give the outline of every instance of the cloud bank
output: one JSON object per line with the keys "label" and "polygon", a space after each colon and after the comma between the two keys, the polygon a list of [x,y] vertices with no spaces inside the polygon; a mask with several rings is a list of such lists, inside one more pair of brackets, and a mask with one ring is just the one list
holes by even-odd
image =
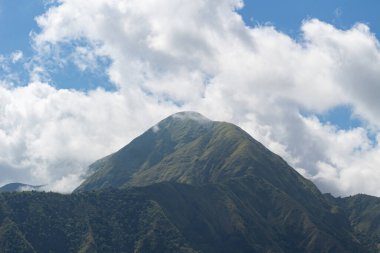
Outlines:
{"label": "cloud bank", "polygon": [[[380,43],[365,24],[358,24],[347,30],[342,30],[316,19],[304,20],[297,40],[269,26],[248,27],[236,11],[243,6],[243,2],[236,0],[197,0],[129,1],[103,0],[85,1],[63,0],[36,19],[42,31],[32,36],[35,53],[30,84],[20,87],[9,86],[4,79],[0,87],[0,167],[3,172],[2,182],[20,181],[39,184],[49,183],[53,191],[69,192],[78,185],[89,163],[120,148],[133,138],[165,116],[180,110],[198,111],[211,119],[235,122],[273,151],[281,155],[302,174],[311,179],[324,191],[332,192],[336,195],[347,195],[361,192],[380,196],[380,149],[379,145],[380,107]],[[55,89],[46,77],[52,66],[72,62],[82,71],[94,69],[98,71],[100,58],[108,58],[111,64],[103,67],[117,91],[99,89],[86,91]],[[320,121],[318,117],[340,106],[352,108],[353,116],[364,122],[361,127],[345,129]],[[22,59],[17,54],[12,59]]]}

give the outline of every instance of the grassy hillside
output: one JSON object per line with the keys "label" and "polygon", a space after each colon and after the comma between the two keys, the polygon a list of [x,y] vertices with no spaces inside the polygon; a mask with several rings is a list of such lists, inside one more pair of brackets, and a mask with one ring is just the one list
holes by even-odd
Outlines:
{"label": "grassy hillside", "polygon": [[354,232],[357,237],[366,248],[370,249],[370,252],[375,253],[380,252],[380,198],[375,197],[361,194],[350,197],[333,199],[333,203],[339,207],[340,209],[344,211],[350,222]]}
{"label": "grassy hillside", "polygon": [[135,187],[122,190],[110,189],[66,195],[32,192],[1,194],[1,213],[0,242],[7,242],[12,235],[12,252],[187,252],[219,253],[224,252],[285,252],[289,253],[306,252],[366,252],[356,241],[348,221],[344,217],[343,213],[332,212],[328,209],[319,206],[317,216],[301,203],[263,179],[250,176],[244,178],[236,179],[220,184],[210,184],[198,186],[168,182],[142,187]]}
{"label": "grassy hillside", "polygon": [[135,139],[129,144],[117,152],[99,160],[90,166],[90,173],[92,173],[76,191],[82,191],[110,187],[142,186],[165,181],[200,185],[210,183],[218,183],[245,176],[252,175],[264,178],[276,186],[293,194],[297,194],[301,188],[321,198],[319,191],[312,183],[301,176],[282,159],[270,151],[240,128],[230,123],[211,121],[196,113],[190,112],[185,112],[173,115],[162,121]]}
{"label": "grassy hillside", "polygon": [[11,244],[12,251],[6,250],[9,245],[1,246],[1,252],[196,252],[187,246],[182,236],[166,217],[157,203],[148,199],[141,194],[124,191],[108,190],[89,194],[67,195],[49,193],[27,192],[2,194],[1,205],[8,210],[6,214],[1,213],[0,242]]}
{"label": "grassy hillside", "polygon": [[380,226],[380,199],[362,195],[343,199],[321,194],[314,184],[300,175],[281,158],[267,149],[238,127],[229,123],[211,121],[197,113],[186,112],[172,115],[147,131],[117,152],[99,160],[90,166],[89,175],[82,185],[71,195],[62,195],[53,193],[23,192],[0,193],[0,252],[105,252],[162,253],[166,252],[201,253],[350,253],[370,253],[379,252]]}

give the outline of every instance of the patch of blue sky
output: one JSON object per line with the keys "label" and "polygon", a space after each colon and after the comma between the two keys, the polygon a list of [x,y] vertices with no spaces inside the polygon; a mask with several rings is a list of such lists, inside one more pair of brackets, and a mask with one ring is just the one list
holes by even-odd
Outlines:
{"label": "patch of blue sky", "polygon": [[69,61],[65,64],[58,68],[49,71],[49,77],[52,83],[56,88],[65,89],[74,89],[83,91],[92,90],[100,87],[108,91],[114,91],[118,88],[110,82],[107,72],[107,69],[111,61],[106,58],[99,58],[97,63],[98,67],[92,70],[80,69],[73,61]]}
{"label": "patch of blue sky", "polygon": [[7,55],[3,56],[0,60],[0,80],[7,83],[7,85],[12,86],[26,86],[29,81],[29,75],[27,71],[25,71],[26,66],[25,57],[23,56],[19,59],[13,58],[16,57],[11,55]]}
{"label": "patch of blue sky", "polygon": [[317,114],[310,112],[304,111],[300,111],[301,115],[308,117],[313,116],[317,117],[320,122],[324,124],[332,125],[339,130],[349,130],[360,127],[367,129],[366,133],[369,140],[374,144],[376,143],[376,132],[375,132],[368,128],[367,124],[368,123],[358,117],[354,114],[351,106],[347,105],[341,105],[343,106],[338,106],[332,109],[331,109],[324,113]]}
{"label": "patch of blue sky", "polygon": [[39,28],[34,18],[44,13],[45,9],[45,5],[43,0],[0,0],[0,54],[7,55],[17,50],[21,50],[24,54],[29,55],[33,53],[33,50],[31,46],[30,35],[31,31],[38,32]]}
{"label": "patch of blue sky", "polygon": [[107,71],[111,63],[109,58],[96,55],[94,52],[97,46],[83,39],[79,39],[70,43],[63,43],[58,46],[59,47],[58,52],[60,54],[53,57],[44,58],[40,59],[41,63],[48,73],[48,77],[56,88],[69,89],[75,89],[85,91],[95,89],[100,87],[108,91],[112,91],[116,90],[116,86],[110,82]]}
{"label": "patch of blue sky", "polygon": [[[6,80],[11,86],[23,86],[28,84],[29,80],[29,74],[35,64],[39,64],[35,60],[36,52],[32,49],[31,33],[38,33],[40,30],[35,20],[36,17],[43,14],[47,9],[56,3],[54,1],[38,0],[0,0],[0,54],[4,59],[0,68],[0,80]],[[76,64],[68,58],[79,42],[75,42],[63,48],[62,56],[65,60],[64,64],[51,58],[42,59],[45,71],[45,77],[57,88],[85,90],[89,90],[101,87],[107,90],[114,90],[115,86],[109,81],[106,71],[110,63],[109,59],[101,58],[95,59],[95,66],[90,66],[85,69],[78,68]],[[23,58],[16,62],[12,62],[12,54],[21,50]]]}
{"label": "patch of blue sky", "polygon": [[328,113],[322,114],[318,114],[317,116],[321,122],[327,124],[331,124],[337,126],[341,129],[345,129],[346,130],[354,128],[363,126],[364,122],[354,116],[353,112],[351,107],[347,105],[342,105],[344,106],[339,106],[332,109],[327,112]]}
{"label": "patch of blue sky", "polygon": [[[35,20],[37,16],[41,15],[56,2],[52,1],[40,0],[11,0],[0,0],[0,56],[2,56],[3,60],[0,66],[0,80],[6,80],[10,85],[17,86],[23,86],[28,84],[32,65],[37,64],[33,58],[36,53],[32,48],[31,33],[38,33],[40,30]],[[49,82],[57,88],[69,89],[88,90],[101,87],[107,90],[114,90],[115,86],[109,81],[106,71],[110,63],[106,58],[96,59],[96,68],[80,69],[73,62],[69,60],[64,64],[52,66],[53,59],[46,67]],[[23,57],[16,62],[12,62],[12,54],[21,50]],[[66,47],[69,48],[78,45],[75,43]],[[64,50],[66,54],[71,52]]]}
{"label": "patch of blue sky", "polygon": [[307,19],[316,18],[322,21],[327,22],[341,29],[348,29],[359,22],[367,24],[375,35],[380,39],[380,24],[378,20],[380,5],[380,1],[376,0],[369,0],[365,1],[355,0],[331,0],[327,1],[309,0],[246,0],[244,8],[239,11],[247,25],[254,26],[268,24],[275,26],[277,30],[281,31],[295,38],[299,36],[301,26],[303,21]]}

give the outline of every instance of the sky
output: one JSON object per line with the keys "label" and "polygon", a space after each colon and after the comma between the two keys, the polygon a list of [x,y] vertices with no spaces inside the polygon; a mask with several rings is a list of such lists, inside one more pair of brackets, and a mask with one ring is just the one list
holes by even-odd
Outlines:
{"label": "sky", "polygon": [[189,110],[198,111],[210,119],[233,122],[241,127],[274,152],[280,155],[300,173],[311,180],[324,192],[332,192],[336,197],[363,193],[380,196],[380,98],[380,22],[376,10],[380,9],[380,2],[376,0],[358,1],[333,0],[327,1],[305,0],[250,0],[164,0],[160,1],[116,0],[79,1],[75,0],[0,0],[0,185],[12,182],[46,185],[46,190],[69,193],[83,180],[89,164],[102,157],[118,150],[160,120],[175,112]]}

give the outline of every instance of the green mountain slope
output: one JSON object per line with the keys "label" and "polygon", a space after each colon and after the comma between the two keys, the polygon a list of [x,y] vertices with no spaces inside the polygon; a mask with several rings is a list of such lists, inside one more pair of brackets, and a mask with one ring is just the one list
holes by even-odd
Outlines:
{"label": "green mountain slope", "polygon": [[300,187],[319,195],[318,189],[310,182],[302,177],[278,156],[270,151],[237,126],[229,123],[211,121],[196,112],[183,112],[172,115],[147,131],[119,151],[96,162],[90,166],[90,170],[93,174],[76,190],[81,191],[110,187],[143,186],[166,181],[200,185],[210,183],[219,183],[234,178],[252,175],[259,176],[266,179],[276,186],[292,193],[297,193]]}
{"label": "green mountain slope", "polygon": [[237,126],[229,123],[212,121],[195,112],[183,112],[172,115],[160,122],[117,152],[98,161],[90,166],[92,173],[76,191],[85,191],[107,187],[116,187],[121,188],[131,186],[143,186],[161,182],[174,182],[198,185],[213,183],[222,183],[235,178],[243,178],[249,176],[255,176],[264,179],[275,187],[285,192],[297,201],[301,202],[311,212],[318,214],[321,205],[325,205],[324,198],[313,184],[301,176],[280,157],[270,151]]}
{"label": "green mountain slope", "polygon": [[[195,112],[181,112],[168,117],[150,129],[117,152],[94,163],[90,168],[92,174],[75,192],[112,187],[122,188],[136,186],[146,186],[162,182],[173,182],[187,184],[197,187],[210,186],[214,187],[223,185],[223,191],[218,193],[224,198],[230,199],[229,203],[240,203],[231,205],[240,210],[246,210],[248,206],[250,211],[238,219],[241,223],[251,219],[252,224],[244,226],[252,229],[261,231],[268,245],[276,245],[279,240],[284,242],[274,251],[283,252],[305,252],[312,249],[316,252],[348,252],[347,245],[361,252],[351,231],[348,220],[344,218],[337,218],[339,214],[330,212],[331,207],[316,187],[293,169],[281,158],[267,149],[240,128],[230,123],[212,121]],[[264,249],[257,246],[258,242],[253,232],[241,231],[243,244],[252,241],[252,245],[246,246],[251,250],[256,247],[259,251]],[[168,217],[173,217],[179,211],[174,208]],[[234,189],[240,186],[244,189],[235,194]],[[226,194],[235,198],[226,198]],[[257,211],[265,209],[266,213]],[[187,198],[191,201],[195,196]],[[330,242],[325,245],[320,242]],[[272,209],[278,211],[273,214]],[[203,243],[198,241],[195,245]],[[279,239],[279,234],[284,235]],[[263,222],[258,224],[259,219]],[[216,252],[221,252],[219,248]]]}
{"label": "green mountain slope", "polygon": [[26,239],[18,228],[16,224],[8,218],[7,218],[3,220],[0,226],[0,246],[1,252],[11,252],[34,253],[36,252],[33,248],[32,246]]}
{"label": "green mountain slope", "polygon": [[[236,179],[220,184],[210,184],[198,187],[181,184],[166,183],[140,188],[160,204],[175,225],[194,248],[206,252],[339,252],[365,252],[350,232],[351,228],[345,219],[340,219],[339,215],[320,208],[318,216],[307,210],[303,205],[269,183],[262,179],[253,176],[242,179]],[[167,196],[175,196],[168,200]]]}
{"label": "green mountain slope", "polygon": [[[6,206],[7,213],[0,213],[2,226],[0,230],[0,243],[4,242],[10,244],[13,250],[8,251],[0,244],[0,252],[66,252],[181,252],[186,253],[195,252],[185,242],[178,229],[173,226],[157,203],[148,199],[144,195],[125,191],[104,191],[95,193],[76,195],[63,195],[51,193],[28,192],[16,193],[2,193],[0,200],[0,205]],[[9,239],[12,234],[19,235],[10,241]],[[28,250],[27,245],[33,246],[32,251]],[[2,233],[4,225],[6,233]]]}
{"label": "green mountain slope", "polygon": [[[191,112],[183,112],[168,117],[147,131],[117,152],[99,160],[90,166],[89,176],[72,195],[63,195],[51,193],[23,192],[0,193],[0,252],[6,252],[11,245],[13,252],[109,252],[158,253],[162,252],[237,253],[320,253],[377,252],[380,227],[378,220],[379,199],[361,197],[338,199],[321,194],[314,184],[304,178],[288,165],[282,158],[271,152],[237,126],[224,122],[211,121],[199,114]],[[16,238],[10,243],[9,236]]]}
{"label": "green mountain slope", "polygon": [[354,196],[343,198],[330,198],[330,202],[340,208],[340,210],[344,211],[346,216],[349,220],[353,229],[354,233],[364,246],[370,250],[370,252],[376,253],[380,252],[380,198],[375,197],[362,194],[359,194]]}
{"label": "green mountain slope", "polygon": [[[315,216],[288,195],[261,179],[253,176],[234,180],[219,184],[210,184],[198,186],[168,182],[141,187],[120,190],[110,189],[67,195],[34,192],[12,193],[3,193],[0,202],[6,212],[1,212],[0,217],[13,223],[22,239],[12,245],[30,245],[35,252],[156,252],[202,252],[206,253],[285,252],[289,253],[306,252],[366,252],[351,234],[349,223],[341,219],[339,214],[320,209],[320,216]],[[0,241],[6,241],[0,233]],[[25,252],[16,250],[14,252]]]}

